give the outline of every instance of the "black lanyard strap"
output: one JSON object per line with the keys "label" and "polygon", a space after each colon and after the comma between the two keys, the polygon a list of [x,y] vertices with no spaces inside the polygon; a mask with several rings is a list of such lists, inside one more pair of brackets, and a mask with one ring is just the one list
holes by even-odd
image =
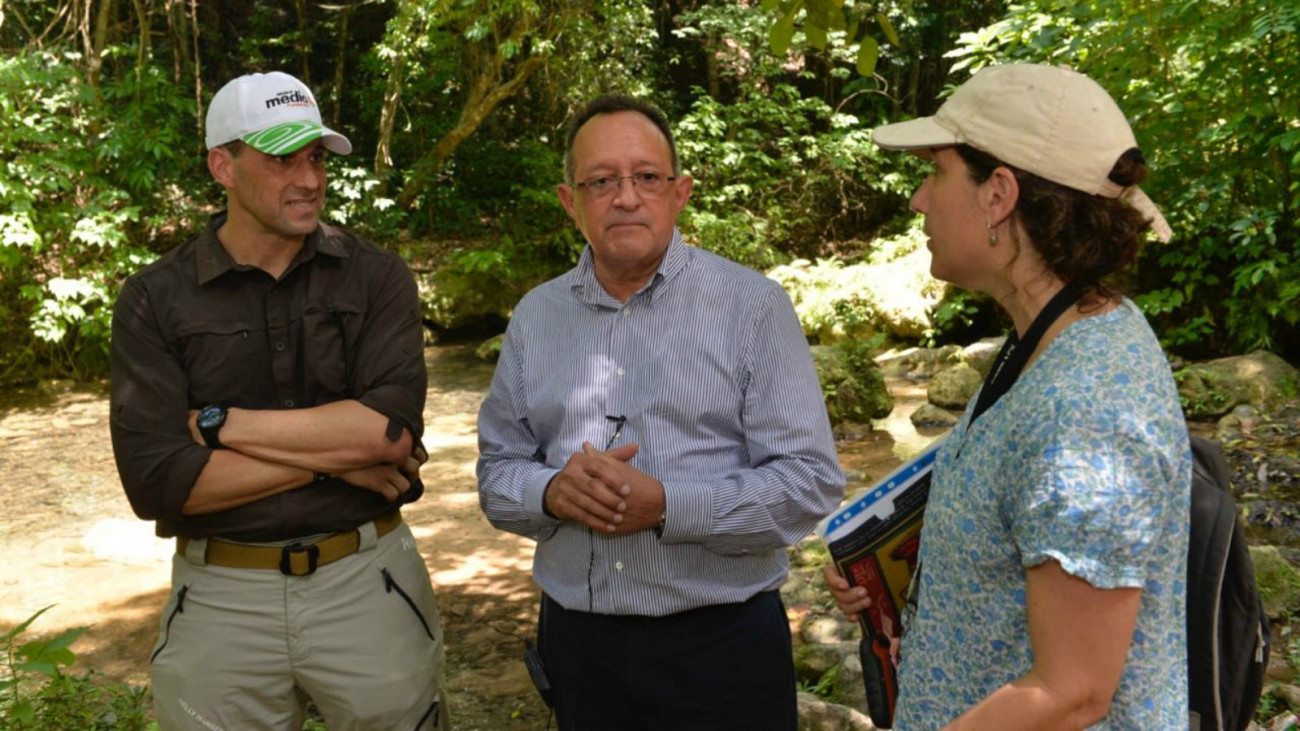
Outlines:
{"label": "black lanyard strap", "polygon": [[1037,315],[1021,339],[1013,328],[1006,338],[981,388],[968,427],[1011,388],[1048,328],[1068,309],[1079,301],[1085,285],[1081,282],[1073,281],[1067,283],[1047,304]]}

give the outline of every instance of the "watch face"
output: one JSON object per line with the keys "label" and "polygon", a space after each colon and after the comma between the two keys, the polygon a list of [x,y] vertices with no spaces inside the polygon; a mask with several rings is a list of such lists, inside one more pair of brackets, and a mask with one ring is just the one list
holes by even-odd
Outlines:
{"label": "watch face", "polygon": [[210,428],[219,426],[224,422],[225,410],[218,406],[207,406],[200,411],[197,418],[197,425],[201,428]]}

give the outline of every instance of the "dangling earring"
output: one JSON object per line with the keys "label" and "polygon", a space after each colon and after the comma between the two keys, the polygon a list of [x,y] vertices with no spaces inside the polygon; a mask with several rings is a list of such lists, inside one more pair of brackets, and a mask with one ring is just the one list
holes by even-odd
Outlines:
{"label": "dangling earring", "polygon": [[996,246],[998,239],[997,231],[992,226],[990,221],[986,221],[986,228],[988,231],[988,245],[991,247]]}

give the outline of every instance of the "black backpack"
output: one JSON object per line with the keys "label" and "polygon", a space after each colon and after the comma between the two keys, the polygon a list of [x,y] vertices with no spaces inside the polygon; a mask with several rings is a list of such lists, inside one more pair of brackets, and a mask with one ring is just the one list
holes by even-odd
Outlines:
{"label": "black backpack", "polygon": [[1190,731],[1243,731],[1251,721],[1262,690],[1271,642],[1268,619],[1256,585],[1253,566],[1230,488],[1230,474],[1223,452],[1217,444],[1200,436],[1190,435],[1193,464],[1186,615],[1190,717]]}

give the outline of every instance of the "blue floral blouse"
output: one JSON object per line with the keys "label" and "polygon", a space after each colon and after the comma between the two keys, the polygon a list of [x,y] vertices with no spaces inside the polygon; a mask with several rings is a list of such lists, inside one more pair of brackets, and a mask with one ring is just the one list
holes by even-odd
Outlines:
{"label": "blue floral blouse", "polygon": [[1050,343],[1007,393],[969,428],[970,408],[938,453],[922,536],[920,594],[902,643],[895,729],[937,729],[1031,668],[1032,654],[1027,628],[1025,570],[1053,558],[1068,572],[1099,588],[1142,588],[1139,617],[1120,683],[1108,716],[1093,729],[1184,729],[1188,721],[1185,622],[1185,584],[1191,464],[1186,426],[1168,364],[1144,316],[1130,300],[1111,311],[1074,322]]}

